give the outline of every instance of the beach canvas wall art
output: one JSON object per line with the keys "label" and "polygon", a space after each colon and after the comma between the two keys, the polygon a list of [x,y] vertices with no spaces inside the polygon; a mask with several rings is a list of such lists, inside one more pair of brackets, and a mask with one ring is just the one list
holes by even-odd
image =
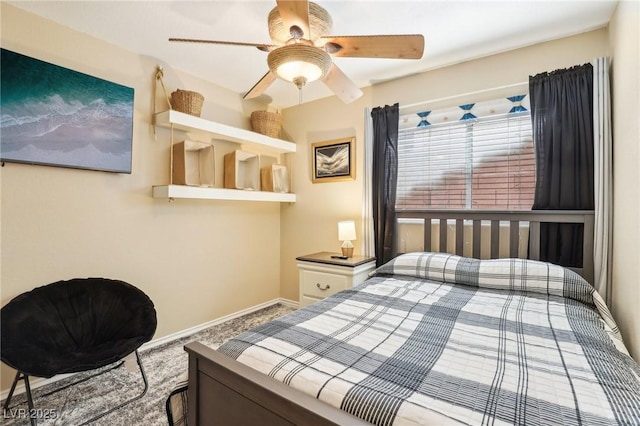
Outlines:
{"label": "beach canvas wall art", "polygon": [[1,161],[97,170],[131,174],[134,89],[36,59],[4,49],[0,49],[0,157]]}

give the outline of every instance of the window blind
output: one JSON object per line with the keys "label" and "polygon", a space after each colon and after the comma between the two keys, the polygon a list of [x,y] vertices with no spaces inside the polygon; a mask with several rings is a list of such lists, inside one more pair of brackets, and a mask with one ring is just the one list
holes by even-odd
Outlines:
{"label": "window blind", "polygon": [[532,136],[530,113],[526,112],[503,114],[476,119],[442,123],[399,130],[398,144],[398,174],[396,204],[396,209],[483,209],[528,210],[532,207],[535,184],[535,163]]}

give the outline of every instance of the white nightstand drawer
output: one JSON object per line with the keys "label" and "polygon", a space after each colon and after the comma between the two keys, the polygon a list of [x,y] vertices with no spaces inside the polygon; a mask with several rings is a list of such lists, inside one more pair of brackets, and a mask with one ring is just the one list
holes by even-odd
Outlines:
{"label": "white nightstand drawer", "polygon": [[346,276],[314,271],[308,271],[301,271],[303,295],[319,298],[323,298],[336,293],[347,288],[348,280]]}
{"label": "white nightstand drawer", "polygon": [[313,254],[302,256],[296,258],[299,271],[299,294],[300,306],[309,305],[343,290],[350,288],[364,281],[370,272],[375,269],[375,258],[367,256],[356,256],[346,259],[340,259],[337,253],[327,252],[320,252]]}

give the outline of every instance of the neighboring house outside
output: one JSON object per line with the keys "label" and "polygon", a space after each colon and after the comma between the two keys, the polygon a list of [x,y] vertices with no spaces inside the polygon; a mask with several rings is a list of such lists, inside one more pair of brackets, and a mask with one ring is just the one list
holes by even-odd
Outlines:
{"label": "neighboring house outside", "polygon": [[507,210],[530,210],[533,204],[535,185],[535,161],[532,141],[528,141],[522,148],[509,153],[486,158],[474,165],[471,172],[471,179],[467,180],[467,175],[464,170],[446,173],[443,177],[430,186],[415,186],[407,196],[397,200],[395,205],[399,209],[466,209],[467,181],[471,184],[471,208],[476,209]]}

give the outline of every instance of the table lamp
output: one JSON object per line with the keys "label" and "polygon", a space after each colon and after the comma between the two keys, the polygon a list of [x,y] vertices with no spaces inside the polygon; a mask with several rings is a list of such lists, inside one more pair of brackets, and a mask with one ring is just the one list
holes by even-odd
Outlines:
{"label": "table lamp", "polygon": [[338,224],[338,239],[343,242],[342,247],[341,245],[342,255],[351,258],[353,255],[353,245],[351,241],[356,239],[355,221],[340,221]]}

